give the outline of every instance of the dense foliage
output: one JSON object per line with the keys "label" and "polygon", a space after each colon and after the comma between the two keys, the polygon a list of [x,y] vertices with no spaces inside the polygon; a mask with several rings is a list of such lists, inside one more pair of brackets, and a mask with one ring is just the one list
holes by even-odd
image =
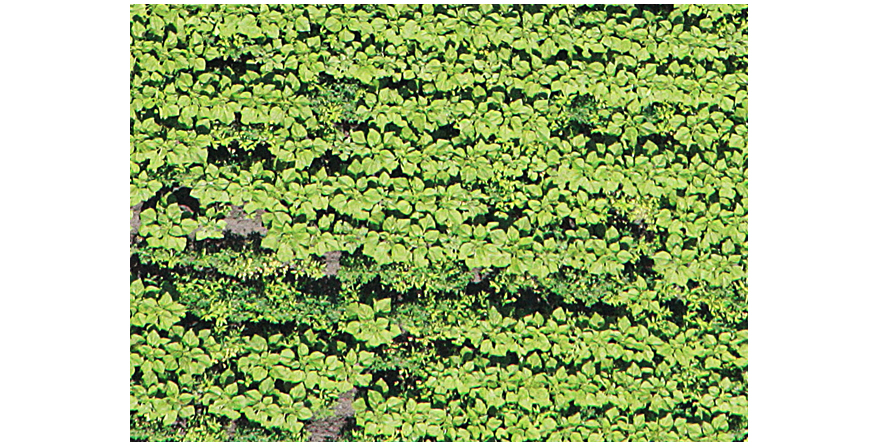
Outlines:
{"label": "dense foliage", "polygon": [[131,14],[131,435],[138,440],[444,440],[452,441],[743,440],[747,432],[747,260],[748,256],[747,9],[745,5],[612,6],[480,5],[132,5]]}

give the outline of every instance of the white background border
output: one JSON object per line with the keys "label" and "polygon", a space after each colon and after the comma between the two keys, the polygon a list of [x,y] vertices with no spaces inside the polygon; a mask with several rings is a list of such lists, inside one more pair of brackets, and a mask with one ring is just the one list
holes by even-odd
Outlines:
{"label": "white background border", "polygon": [[[84,442],[90,446],[115,446],[129,441],[128,254],[129,5],[74,2],[15,3],[4,5],[0,78],[3,88],[0,168],[3,250],[0,336],[3,350],[2,372],[5,444],[11,446],[48,442],[50,447]],[[874,276],[875,139],[875,94],[873,4],[760,2],[750,5],[750,336],[750,442],[767,446],[792,446],[797,442],[831,446],[863,446],[868,442],[875,412],[875,374],[867,365],[875,353],[874,313],[877,294],[870,281]]]}

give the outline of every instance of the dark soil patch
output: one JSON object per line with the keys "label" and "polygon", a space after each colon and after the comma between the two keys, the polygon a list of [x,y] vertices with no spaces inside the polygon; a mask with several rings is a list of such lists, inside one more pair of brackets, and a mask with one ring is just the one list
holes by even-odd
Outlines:
{"label": "dark soil patch", "polygon": [[305,427],[310,434],[308,442],[333,442],[337,441],[343,431],[351,421],[355,413],[352,405],[358,389],[354,388],[353,389],[340,395],[334,409],[334,415],[327,417],[313,420]]}

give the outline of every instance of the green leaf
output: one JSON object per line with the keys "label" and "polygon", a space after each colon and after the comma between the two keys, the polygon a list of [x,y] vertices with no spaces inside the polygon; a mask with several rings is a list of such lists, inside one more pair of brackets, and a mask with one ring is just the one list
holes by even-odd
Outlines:
{"label": "green leaf", "polygon": [[350,133],[351,140],[355,143],[357,144],[364,145],[366,144],[366,140],[365,135],[363,131],[355,131]]}
{"label": "green leaf", "polygon": [[391,309],[391,298],[387,298],[385,299],[379,300],[374,303],[374,310],[376,314],[386,314],[390,313]]}
{"label": "green leaf", "polygon": [[664,251],[660,251],[652,256],[653,261],[654,260],[656,269],[661,269],[665,268],[670,265],[672,260],[672,256],[668,253]]}
{"label": "green leaf", "polygon": [[179,417],[185,419],[192,417],[195,413],[195,409],[193,405],[189,405],[184,407],[179,411]]}
{"label": "green leaf", "polygon": [[717,369],[721,368],[721,362],[717,359],[713,357],[709,357],[705,360],[704,367],[707,369]]}
{"label": "green leaf", "polygon": [[342,28],[341,22],[333,17],[329,17],[324,23],[323,26],[328,30],[333,33],[338,33]]}
{"label": "green leaf", "polygon": [[292,375],[292,370],[287,367],[280,365],[274,365],[276,366],[271,366],[268,373],[270,377],[286,381],[289,381]]}
{"label": "green leaf", "polygon": [[342,42],[350,42],[354,40],[356,36],[351,32],[349,30],[345,28],[344,30],[343,28],[339,34],[339,37]]}
{"label": "green leaf", "polygon": [[267,342],[262,336],[258,335],[254,335],[250,340],[248,346],[253,350],[257,352],[263,352],[267,350],[268,346]]}
{"label": "green leaf", "polygon": [[391,255],[392,261],[396,263],[410,263],[411,254],[405,246],[397,243],[393,245]]}
{"label": "green leaf", "polygon": [[297,410],[295,414],[298,419],[301,420],[308,420],[312,418],[314,414],[313,413],[310,408],[303,406],[305,405],[301,405]]}
{"label": "green leaf", "polygon": [[305,373],[303,371],[299,370],[292,370],[287,379],[287,381],[294,384],[299,383],[303,381],[305,377]]}
{"label": "green leaf", "polygon": [[674,136],[675,139],[684,145],[686,145],[692,142],[692,138],[691,133],[689,128],[683,126],[678,129]]}
{"label": "green leaf", "polygon": [[370,84],[374,77],[376,73],[375,69],[370,66],[361,66],[357,65],[351,67],[351,74],[357,79],[364,84]]}
{"label": "green leaf", "polygon": [[727,416],[724,414],[720,414],[713,418],[711,424],[716,430],[721,432],[726,431],[730,428],[727,420]]}
{"label": "green leaf", "polygon": [[594,313],[594,314],[589,321],[590,324],[592,328],[598,329],[602,327],[605,322],[604,318],[597,313]]}
{"label": "green leaf", "polygon": [[353,304],[356,305],[355,312],[360,321],[369,321],[374,319],[375,313],[372,307],[364,304]]}
{"label": "green leaf", "polygon": [[310,24],[307,17],[303,15],[296,18],[295,23],[295,29],[299,32],[310,32]]}
{"label": "green leaf", "polygon": [[164,309],[170,309],[170,307],[174,305],[174,303],[170,293],[166,292],[164,292],[161,297],[157,303],[158,306]]}
{"label": "green leaf", "polygon": [[379,147],[381,143],[381,136],[380,132],[374,129],[370,129],[368,132],[367,141],[369,146],[373,148]]}
{"label": "green leaf", "polygon": [[170,425],[174,423],[177,419],[178,415],[178,411],[174,409],[173,409],[168,411],[168,412],[164,414],[163,423],[165,426]]}
{"label": "green leaf", "polygon": [[400,200],[402,201],[397,202],[396,206],[399,211],[404,215],[410,215],[413,210],[413,208],[410,203],[404,200]]}
{"label": "green leaf", "polygon": [[263,35],[257,24],[256,19],[253,15],[247,14],[238,22],[237,27],[239,32],[247,36],[248,38],[253,39],[260,37]]}
{"label": "green leaf", "polygon": [[185,334],[182,340],[184,344],[190,347],[196,347],[200,345],[200,340],[196,335],[193,330],[189,329]]}
{"label": "green leaf", "polygon": [[631,260],[634,256],[629,252],[625,250],[621,250],[616,254],[616,258],[618,262],[624,264]]}

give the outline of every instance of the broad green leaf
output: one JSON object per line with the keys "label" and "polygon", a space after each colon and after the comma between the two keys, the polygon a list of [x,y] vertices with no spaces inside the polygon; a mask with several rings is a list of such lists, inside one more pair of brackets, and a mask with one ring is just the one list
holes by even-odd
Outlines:
{"label": "broad green leaf", "polygon": [[262,352],[267,350],[268,346],[267,341],[262,337],[258,335],[253,335],[250,339],[248,346],[253,350],[257,352]]}
{"label": "broad green leaf", "polygon": [[392,252],[391,257],[393,262],[398,263],[409,263],[411,258],[411,254],[407,248],[401,244],[394,244],[392,248]]}
{"label": "broad green leaf", "polygon": [[381,135],[379,131],[372,129],[368,131],[367,141],[369,146],[373,148],[378,148],[381,144]]}
{"label": "broad green leaf", "polygon": [[358,304],[356,311],[355,311],[360,321],[368,321],[374,319],[375,312],[372,307],[364,304]]}
{"label": "broad green leaf", "polygon": [[329,17],[322,25],[328,30],[333,33],[338,33],[342,28],[342,23],[333,17]]}
{"label": "broad green leaf", "polygon": [[190,328],[185,334],[183,338],[183,343],[190,347],[196,347],[200,345],[200,340]]}
{"label": "broad green leaf", "polygon": [[302,32],[310,32],[310,23],[307,17],[303,15],[296,18],[295,23],[295,27],[297,31]]}
{"label": "broad green leaf", "polygon": [[410,215],[413,210],[413,208],[410,203],[404,200],[400,200],[402,201],[397,202],[396,206],[399,211],[404,215]]}
{"label": "broad green leaf", "polygon": [[391,309],[391,301],[390,297],[385,299],[379,300],[374,303],[374,312],[377,314],[388,314]]}

